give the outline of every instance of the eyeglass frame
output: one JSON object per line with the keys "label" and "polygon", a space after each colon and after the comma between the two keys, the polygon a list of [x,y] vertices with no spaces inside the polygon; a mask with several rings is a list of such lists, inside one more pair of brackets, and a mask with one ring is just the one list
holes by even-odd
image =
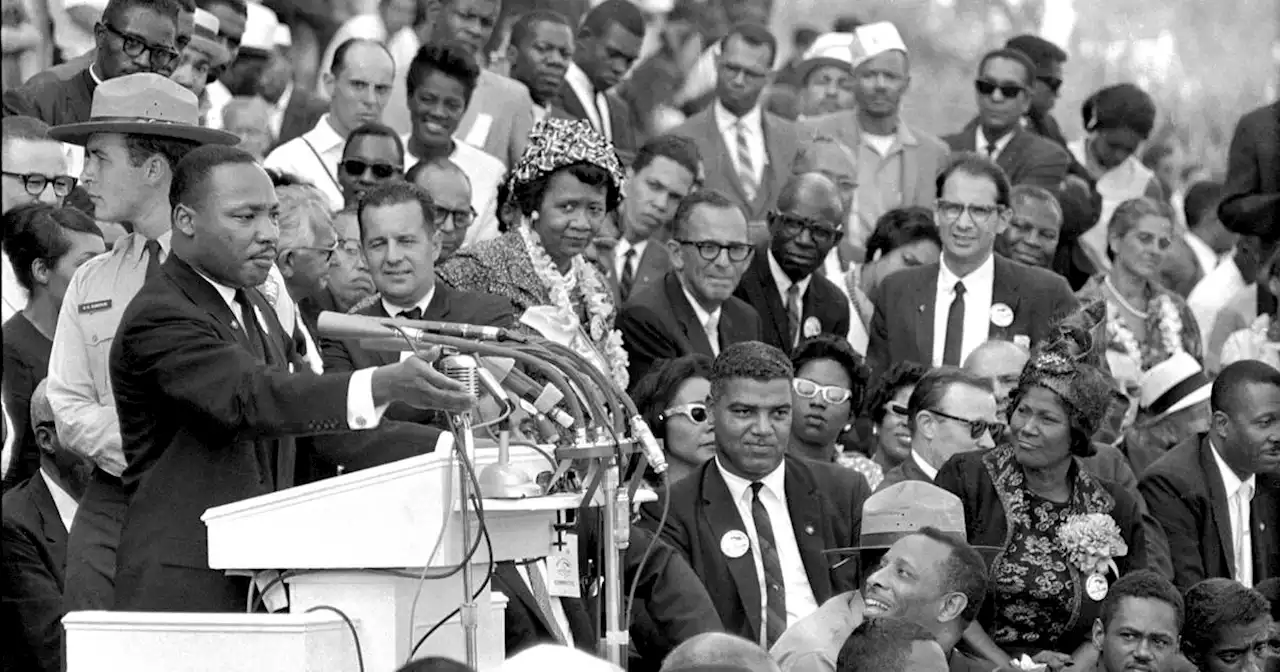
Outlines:
{"label": "eyeglass frame", "polygon": [[[984,225],[991,221],[992,216],[999,218],[1010,211],[1008,205],[998,204],[988,205],[982,204],[962,203],[939,198],[935,202],[934,210],[946,223],[951,224],[956,222],[967,213],[972,221],[978,225]],[[991,212],[979,218],[973,208],[992,208]],[[944,208],[950,206],[959,207],[958,212],[954,215],[949,215],[944,212]]]}
{"label": "eyeglass frame", "polygon": [[[724,243],[719,241],[707,240],[696,241],[685,239],[674,239],[675,242],[682,246],[693,246],[702,260],[709,262],[715,262],[723,253],[728,256],[728,260],[733,263],[741,263],[749,260],[754,252],[754,247],[748,243]],[[704,247],[715,246],[715,253],[711,256],[707,256]],[[739,259],[734,259],[734,250],[740,251],[746,249]]]}
{"label": "eyeglass frame", "polygon": [[[49,176],[42,173],[19,173],[8,171],[0,171],[0,175],[22,179],[24,189],[28,195],[37,197],[43,194],[48,187],[53,186],[55,197],[64,198],[75,189],[79,182],[78,178],[68,175]],[[65,193],[58,193],[57,180],[71,180],[70,187],[66,189]],[[46,183],[38,190],[32,191],[31,182],[37,178],[43,179]]]}
{"label": "eyeglass frame", "polygon": [[[468,206],[466,210],[452,210],[436,204],[433,209],[433,223],[438,228],[443,227],[446,221],[452,219],[454,230],[464,230],[473,225],[478,217],[478,214],[474,207]],[[458,217],[463,214],[467,215],[469,219],[466,224],[458,224]]]}
{"label": "eyeglass frame", "polygon": [[998,437],[1003,430],[1004,424],[998,422],[976,419],[967,419],[949,414],[935,408],[922,409],[923,410],[939,417],[963,424],[968,426],[971,439],[980,439],[984,433],[989,433],[992,438]]}
{"label": "eyeglass frame", "polygon": [[[836,245],[842,238],[844,232],[837,227],[828,227],[818,220],[780,212],[774,211],[767,214],[770,224],[777,224],[782,227],[785,234],[791,238],[797,237],[807,230],[813,242],[819,246]],[[820,234],[824,239],[819,239]]]}
{"label": "eyeglass frame", "polygon": [[[363,177],[367,172],[374,171],[374,179],[384,180],[388,180],[403,174],[404,170],[403,165],[381,162],[372,162],[353,158],[340,160],[339,167],[347,176],[355,178]],[[353,172],[347,168],[347,163],[357,163],[362,165],[363,169],[358,172]],[[391,171],[385,176],[379,176],[375,170],[379,168],[389,169]]]}
{"label": "eyeglass frame", "polygon": [[[697,402],[695,401],[670,407],[664,410],[659,414],[658,418],[660,422],[665,422],[671,419],[675,416],[682,416],[687,417],[694,425],[702,425],[709,421],[710,417],[710,413],[705,402]],[[704,414],[704,419],[700,421],[693,417],[693,411],[700,408]]]}
{"label": "eyeglass frame", "polygon": [[330,263],[333,259],[334,255],[339,251],[342,241],[340,240],[331,247],[327,248],[310,246],[299,246],[286,248],[280,251],[282,253],[290,251],[305,250],[323,254],[325,263]]}
{"label": "eyeglass frame", "polygon": [[[139,35],[127,33],[117,28],[108,21],[104,20],[97,23],[105,29],[105,30],[122,39],[121,51],[128,57],[134,59],[141,57],[144,52],[149,54],[149,61],[152,68],[163,68],[176,62],[181,56],[181,52],[175,48],[170,48],[164,45],[154,44]],[[156,59],[157,53],[170,57],[166,60],[161,62]],[[134,49],[135,53],[130,54],[130,42],[141,46]]]}
{"label": "eyeglass frame", "polygon": [[[1025,93],[1029,93],[1028,89],[1025,85],[1014,83],[1002,83],[983,78],[974,79],[974,89],[980,96],[991,97],[998,89],[1004,99],[1013,99]],[[1013,96],[1008,94],[1008,90],[1014,90]],[[990,86],[990,91],[984,91],[982,90]]]}
{"label": "eyeglass frame", "polygon": [[[849,388],[832,385],[823,385],[809,379],[800,377],[793,377],[791,385],[793,392],[803,398],[808,399],[813,399],[821,396],[824,401],[831,404],[836,405],[851,401],[853,397],[853,391]],[[800,390],[798,386],[801,382],[810,384],[814,386],[814,390],[811,394],[807,394]],[[847,395],[838,400],[831,398],[827,393],[832,390],[843,391]]]}

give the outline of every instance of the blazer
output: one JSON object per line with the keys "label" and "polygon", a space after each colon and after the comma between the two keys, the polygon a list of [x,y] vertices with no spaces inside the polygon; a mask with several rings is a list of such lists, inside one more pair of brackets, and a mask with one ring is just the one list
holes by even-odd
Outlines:
{"label": "blazer", "polygon": [[[531,590],[513,562],[497,562],[492,577],[493,589],[501,592],[509,598],[504,615],[504,626],[505,650],[508,657],[533,646],[545,643],[560,643],[552,634],[552,624],[539,606]],[[561,598],[561,604],[564,609],[575,647],[593,654],[597,651],[598,639],[597,630],[593,626],[590,615],[582,599]]]}
{"label": "blazer", "polygon": [[528,143],[528,138],[534,124],[533,102],[525,86],[516,81],[482,68],[476,88],[456,132],[455,136],[497,158],[508,168],[515,166]]}
{"label": "blazer", "polygon": [[3,479],[4,492],[25,481],[37,472],[40,466],[40,450],[36,442],[28,411],[33,393],[38,385],[47,375],[52,344],[22,313],[17,313],[2,325],[3,368],[3,392],[7,409],[20,409],[15,417],[14,438],[14,453]]}
{"label": "blazer", "polygon": [[878,488],[877,492],[899,483],[907,481],[918,481],[928,483],[935,482],[919,465],[910,454],[903,462],[886,472]]}
{"label": "blazer", "polygon": [[[936,290],[941,262],[899,271],[886,278],[875,291],[872,301],[876,307],[871,323],[867,359],[873,372],[883,373],[896,361],[912,361],[932,367]],[[1047,270],[1032,267],[995,255],[992,304],[1004,303],[1012,309],[1015,319],[1007,328],[990,325],[989,338],[1008,340],[1021,336],[1029,339],[1029,348],[1053,334],[1053,321],[1077,308],[1078,302],[1063,278]]]}
{"label": "blazer", "polygon": [[[654,283],[634,293],[619,314],[617,325],[629,356],[629,379],[634,385],[661,360],[692,354],[714,355],[709,341],[693,308],[686,297],[679,276],[673,270],[666,273],[661,282]],[[755,309],[737,297],[731,297],[722,305],[718,331],[720,348],[743,341],[760,340],[762,330],[760,317]]]}
{"label": "blazer", "polygon": [[[643,288],[660,281],[672,267],[671,255],[665,243],[655,238],[650,238],[636,265],[631,290],[627,298],[634,296]],[[614,291],[615,304],[620,306],[626,303],[620,293],[620,279],[617,275],[615,247],[611,249],[603,264]]]}
{"label": "blazer", "polygon": [[[1207,433],[1183,441],[1150,466],[1140,477],[1139,488],[1150,510],[1167,535],[1172,558],[1174,583],[1183,590],[1207,578],[1236,578],[1236,572],[1227,497]],[[1280,479],[1273,475],[1258,474],[1252,503],[1253,579],[1255,585],[1267,579],[1280,576],[1280,539],[1276,531],[1280,525]]]}
{"label": "blazer", "polygon": [[67,68],[46,70],[34,76],[21,86],[3,91],[3,116],[21,115],[34,117],[52,126],[87,121],[90,115],[93,95],[96,84],[87,66],[77,71],[73,71]]}
{"label": "blazer", "polygon": [[[1020,127],[1015,130],[1012,139],[996,157],[996,163],[1006,172],[1011,184],[1030,184],[1055,191],[1065,178],[1072,163],[1071,156],[1065,148],[1033,132]],[[985,155],[984,148],[977,148],[975,144],[978,121],[976,117],[957,133],[943,138],[954,152],[975,152]]]}
{"label": "blazer", "polygon": [[38,473],[3,496],[3,533],[0,545],[0,588],[0,626],[5,644],[0,650],[1,670],[37,670],[41,672],[60,672],[62,668],[62,596],[68,534],[44,478]]}
{"label": "blazer", "polygon": [[[699,471],[669,486],[670,507],[666,525],[658,530],[662,507],[655,502],[642,506],[640,524],[656,532],[683,555],[706,586],[726,631],[754,641],[760,641],[760,590],[752,554],[729,559],[721,550],[721,540],[727,532],[744,529],[744,524],[715,460],[708,460]],[[802,560],[816,602],[821,605],[834,595],[860,587],[857,563],[848,563],[836,570],[824,552],[828,549],[857,546],[864,502],[870,493],[864,479],[854,471],[836,466],[785,456],[785,484],[787,505]]]}
{"label": "blazer", "polygon": [[749,201],[739,179],[733,154],[725,143],[714,114],[716,105],[712,104],[689,118],[669,133],[691,138],[697,146],[705,168],[703,187],[720,191],[742,207],[746,213],[749,222],[763,222],[768,212],[774,209],[782,187],[791,175],[791,168],[805,135],[795,123],[766,111],[762,111],[762,123],[767,159],[760,185],[754,199]]}
{"label": "blazer", "polygon": [[[763,319],[763,341],[789,353],[794,348],[789,335],[787,310],[770,268],[768,248],[764,246],[756,250],[733,295],[751,305]],[[850,317],[849,301],[846,295],[833,283],[821,274],[813,273],[802,299],[801,341],[810,336],[808,327],[810,320],[816,319],[821,333],[836,334],[843,338],[848,334]]]}
{"label": "blazer", "polygon": [[1280,100],[1248,113],[1238,121],[1229,150],[1227,174],[1223,197],[1218,210],[1218,216],[1227,228],[1242,235],[1260,236],[1267,245],[1280,238]]}
{"label": "blazer", "polygon": [[[639,147],[636,125],[630,116],[630,109],[613,89],[605,92],[613,144],[624,166],[630,166]],[[589,120],[584,104],[567,81],[562,83],[558,93],[558,105],[553,106],[547,116],[572,119]]]}

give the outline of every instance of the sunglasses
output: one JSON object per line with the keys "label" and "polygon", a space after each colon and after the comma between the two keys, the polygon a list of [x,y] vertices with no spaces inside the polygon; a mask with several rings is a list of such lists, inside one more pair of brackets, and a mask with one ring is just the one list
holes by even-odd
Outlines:
{"label": "sunglasses", "polygon": [[702,241],[676,240],[679,244],[692,246],[696,248],[701,258],[708,262],[717,260],[722,252],[727,252],[729,260],[733,262],[741,262],[746,260],[751,254],[753,250],[749,244],[741,243],[726,244],[713,241]]}
{"label": "sunglasses", "polygon": [[812,219],[776,212],[769,215],[771,222],[778,227],[781,234],[788,238],[798,238],[802,232],[808,231],[814,243],[819,246],[828,246],[837,240],[841,233],[839,230]]}
{"label": "sunglasses", "polygon": [[367,171],[371,170],[375,179],[384,180],[399,174],[402,170],[401,166],[388,163],[373,163],[355,159],[346,159],[341,162],[340,167],[349,177],[363,177]]}
{"label": "sunglasses", "polygon": [[828,404],[840,404],[850,400],[853,392],[848,388],[836,386],[825,386],[804,378],[794,378],[792,382],[793,391],[802,398],[811,399],[820,395]]}
{"label": "sunglasses", "polygon": [[707,422],[709,416],[705,403],[699,402],[693,402],[675,406],[666,409],[659,415],[659,420],[663,422],[669,420],[675,416],[681,415],[686,417],[695,424],[702,424]]}
{"label": "sunglasses", "polygon": [[969,429],[970,438],[977,439],[988,433],[994,438],[1000,435],[1003,430],[1003,426],[1001,423],[982,420],[971,420],[951,415],[935,409],[925,409],[930,413],[939,417],[962,424],[967,425]]}
{"label": "sunglasses", "polygon": [[122,50],[127,57],[138,58],[144,53],[149,53],[151,68],[164,68],[180,58],[180,53],[176,50],[166,46],[153,44],[138,36],[126,33],[116,28],[110,22],[104,21],[100,23],[106,30],[122,39]]}
{"label": "sunglasses", "polygon": [[40,196],[51,183],[56,197],[65,198],[78,184],[78,179],[67,175],[49,176],[39,173],[17,173],[6,171],[0,171],[5,176],[18,178],[22,180],[24,188],[29,195]]}
{"label": "sunglasses", "polygon": [[1049,76],[1037,76],[1037,80],[1044,84],[1049,90],[1055,94],[1058,93],[1063,84],[1063,80],[1061,78]]}
{"label": "sunglasses", "polygon": [[1018,84],[1006,83],[998,83],[983,79],[975,80],[975,88],[979,94],[986,97],[990,97],[995,91],[999,90],[1003,98],[1011,99],[1015,98],[1026,90],[1024,86]]}
{"label": "sunglasses", "polygon": [[955,222],[967,211],[972,221],[980,225],[987,223],[992,217],[1002,212],[1004,205],[969,204],[950,201],[939,198],[936,202],[936,210],[943,220],[950,224]]}

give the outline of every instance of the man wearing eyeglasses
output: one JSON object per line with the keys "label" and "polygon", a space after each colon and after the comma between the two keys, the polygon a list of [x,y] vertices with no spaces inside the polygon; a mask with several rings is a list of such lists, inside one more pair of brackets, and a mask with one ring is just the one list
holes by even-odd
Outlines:
{"label": "man wearing eyeglasses", "polygon": [[1014,49],[1002,49],[986,53],[980,63],[978,76],[974,84],[979,115],[957,133],[944,139],[954,152],[977,152],[998,164],[1005,172],[1012,184],[1031,184],[1053,190],[1058,188],[1067,174],[1071,159],[1066,149],[1022,127],[1022,120],[1031,106],[1036,67],[1026,55]]}
{"label": "man wearing eyeglasses", "polygon": [[644,377],[657,361],[692,354],[715,356],[724,348],[738,342],[762,340],[761,317],[750,304],[733,295],[753,254],[745,211],[734,201],[716,190],[706,189],[692,193],[682,201],[674,216],[672,239],[667,242],[674,266],[662,279],[637,290],[623,307],[617,321],[629,358],[629,379],[634,383]]}
{"label": "man wearing eyeglasses", "polygon": [[6,91],[3,96],[3,115],[24,115],[37,118],[52,126],[86,121],[89,117],[95,89],[104,81],[133,73],[150,72],[168,76],[177,65],[180,54],[178,44],[178,29],[180,6],[179,0],[110,0],[94,30],[96,53],[94,60],[84,69],[74,72],[48,70],[37,75],[20,87]]}
{"label": "man wearing eyeglasses", "polygon": [[1001,426],[997,416],[997,402],[989,380],[956,367],[942,367],[929,372],[917,384],[909,398],[905,413],[912,436],[910,456],[900,464],[887,472],[879,488],[883,489],[900,482],[912,480],[932,483],[942,465],[955,454],[994,447],[995,438]]}
{"label": "man wearing eyeglasses", "polygon": [[375,185],[390,181],[404,179],[405,149],[400,137],[388,126],[377,122],[365,124],[353,130],[347,138],[338,167],[337,178],[342,190],[345,208],[355,207],[364,193]]}
{"label": "man wearing eyeglasses", "polygon": [[435,223],[439,238],[439,254],[435,263],[441,263],[451,257],[463,244],[470,229],[476,218],[470,181],[465,172],[448,158],[438,158],[431,161],[418,162],[409,172],[407,180],[425,189],[435,204]]}
{"label": "man wearing eyeglasses", "polygon": [[846,297],[832,281],[815,273],[843,235],[844,211],[840,191],[833,181],[817,172],[792,176],[784,185],[779,195],[777,210],[768,215],[770,244],[757,251],[734,294],[755,308],[763,320],[763,340],[788,353],[803,340],[824,333],[846,336],[849,329],[850,310]]}
{"label": "man wearing eyeglasses", "polygon": [[1050,271],[1027,266],[994,254],[994,241],[1011,222],[1010,185],[1006,175],[993,161],[971,152],[957,156],[939,177],[935,218],[944,247],[939,263],[907,269],[887,277],[871,297],[875,308],[871,323],[867,359],[873,371],[884,372],[896,361],[912,361],[928,366],[948,365],[959,366],[972,351],[989,339],[1010,340],[1030,348],[1053,334],[1054,320],[1079,306],[1066,281]]}

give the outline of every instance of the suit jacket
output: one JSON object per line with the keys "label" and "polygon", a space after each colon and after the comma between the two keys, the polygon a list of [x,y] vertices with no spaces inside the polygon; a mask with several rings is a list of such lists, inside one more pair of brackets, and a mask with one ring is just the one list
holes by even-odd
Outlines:
{"label": "suit jacket", "polygon": [[30,420],[29,408],[32,395],[38,385],[47,375],[52,344],[21,312],[11,317],[3,326],[3,393],[7,408],[24,410],[15,418],[13,456],[3,479],[4,492],[25,481],[40,469],[40,452]]}
{"label": "suit jacket", "polygon": [[791,174],[791,168],[805,134],[794,123],[766,111],[762,112],[762,123],[767,159],[760,185],[753,200],[748,201],[738,176],[733,151],[725,143],[715,118],[713,103],[694,115],[669,133],[690,138],[696,143],[705,168],[703,187],[718,190],[740,205],[747,214],[748,222],[763,222],[768,212],[774,209],[782,187]]}
{"label": "suit jacket", "polygon": [[[630,166],[639,147],[635,123],[630,117],[630,111],[627,105],[612,89],[605,92],[613,144],[624,166]],[[589,120],[583,102],[567,82],[563,82],[559,91],[558,105],[553,106],[548,116],[573,119]]]}
{"label": "suit jacket", "polygon": [[[733,295],[751,305],[763,319],[763,341],[789,353],[793,347],[790,337],[787,310],[770,268],[768,246],[757,249]],[[821,333],[836,334],[843,338],[849,331],[850,312],[848,299],[835,284],[823,276],[814,273],[802,298],[801,341],[810,336],[808,324],[811,319],[816,319]]]}
{"label": "suit jacket", "polygon": [[[631,290],[627,298],[634,296],[645,287],[660,281],[672,267],[671,256],[665,242],[650,237],[636,265]],[[616,268],[616,256],[612,250],[603,264],[614,291],[615,304],[620,306],[626,303],[621,295],[620,282]]]}
{"label": "suit jacket", "polygon": [[533,103],[525,85],[482,68],[475,91],[460,123],[455,136],[499,159],[509,168],[515,166],[524,150],[534,123]]}
{"label": "suit jacket", "polygon": [[[1184,590],[1204,579],[1218,577],[1235,578],[1236,574],[1227,495],[1206,433],[1190,438],[1176,446],[1149,467],[1140,478],[1139,487],[1148,507],[1167,535],[1172,558],[1175,585]],[[1277,531],[1280,520],[1280,477],[1260,474],[1256,478],[1256,490],[1252,501],[1253,579],[1255,585],[1266,579],[1280,576],[1280,541]]]}
{"label": "suit jacket", "polygon": [[933,479],[927,474],[912,457],[908,456],[903,462],[886,472],[878,488],[877,492],[899,483],[907,481],[918,481],[928,483],[934,483]]}
{"label": "suit jacket", "polygon": [[0,546],[0,588],[0,626],[5,644],[0,649],[0,668],[7,670],[37,670],[41,672],[60,672],[62,665],[62,595],[68,534],[44,478],[38,473],[3,496],[3,537]]}
{"label": "suit jacket", "polygon": [[34,76],[21,86],[3,91],[3,116],[22,115],[37,118],[52,126],[87,121],[91,110],[93,94],[96,84],[87,67],[73,72],[66,69],[47,70]]}
{"label": "suit jacket", "polygon": [[[867,360],[873,372],[884,373],[894,361],[912,361],[932,367],[936,289],[940,262],[897,272],[885,279],[876,290],[872,300],[876,308],[871,323]],[[1031,347],[1052,335],[1053,321],[1075,309],[1079,303],[1063,278],[1044,269],[1032,267],[995,255],[992,304],[1005,303],[1015,315],[1012,324],[1003,328],[990,324],[989,338],[1011,340],[1019,336],[1028,337]]]}
{"label": "suit jacket", "polygon": [[302,89],[295,88],[285,109],[279,134],[275,141],[275,146],[279,146],[310,131],[328,109],[327,102]]}
{"label": "suit jacket", "polygon": [[[552,633],[552,623],[539,607],[529,587],[513,562],[497,562],[492,578],[493,589],[501,592],[509,598],[504,617],[505,633],[505,650],[508,657],[533,646],[544,643],[560,643]],[[561,604],[564,609],[575,647],[594,654],[598,644],[598,635],[583,599],[561,598]]]}
{"label": "suit jacket", "polygon": [[[629,358],[629,379],[634,385],[659,361],[696,353],[714,357],[711,345],[693,308],[686,297],[676,271],[667,272],[661,282],[652,284],[634,293],[619,315],[618,323]],[[737,297],[731,297],[722,305],[718,330],[721,349],[737,342],[761,339],[761,320],[755,309]]]}
{"label": "suit jacket", "polygon": [[1219,217],[1227,228],[1239,234],[1259,236],[1268,244],[1280,239],[1280,100],[1250,112],[1238,122],[1229,150],[1227,176],[1222,200],[1218,210]]}
{"label": "suit jacket", "polygon": [[[752,553],[729,559],[721,550],[721,540],[727,532],[746,528],[714,459],[689,476],[669,486],[670,508],[666,525],[657,531],[662,507],[651,503],[642,507],[640,524],[657,532],[681,553],[705,583],[727,632],[759,642],[761,596]],[[805,571],[817,604],[821,605],[834,595],[860,586],[856,563],[848,563],[835,570],[824,550],[858,545],[863,504],[870,492],[865,480],[852,470],[789,456],[785,458],[785,484],[787,505]]]}
{"label": "suit jacket", "polygon": [[[1052,190],[1056,190],[1066,176],[1072,162],[1071,156],[1065,148],[1030,131],[1019,127],[1010,141],[996,157],[996,162],[1006,173],[1012,185],[1029,184]],[[953,151],[977,152],[985,155],[985,148],[975,147],[975,134],[978,122],[975,117],[961,131],[944,139]]]}

